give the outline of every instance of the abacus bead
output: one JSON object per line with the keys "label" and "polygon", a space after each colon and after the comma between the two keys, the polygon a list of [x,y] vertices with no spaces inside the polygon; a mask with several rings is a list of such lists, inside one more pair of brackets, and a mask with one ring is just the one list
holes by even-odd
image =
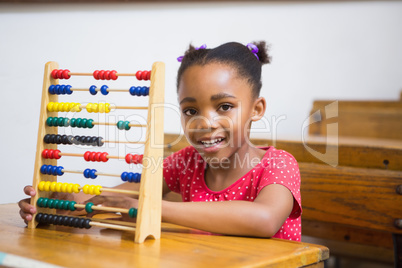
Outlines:
{"label": "abacus bead", "polygon": [[47,174],[47,165],[42,165],[40,169],[41,173],[43,174]]}
{"label": "abacus bead", "polygon": [[130,130],[130,122],[128,121],[124,121],[124,129],[126,130]]}
{"label": "abacus bead", "polygon": [[53,202],[53,207],[57,209],[61,208],[59,206],[59,200],[57,199],[56,198]]}
{"label": "abacus bead", "polygon": [[102,147],[104,143],[102,138],[100,137],[98,137],[98,144],[99,148],[101,145]]}
{"label": "abacus bead", "polygon": [[133,182],[133,173],[129,172],[131,173],[128,173],[127,177],[127,181],[129,182]]}
{"label": "abacus bead", "polygon": [[66,69],[66,71],[65,69],[62,73],[62,77],[65,79],[69,79],[71,76],[69,74],[70,71]]}
{"label": "abacus bead", "polygon": [[131,95],[134,96],[135,96],[135,87],[133,86],[131,87],[129,87],[131,88],[127,91],[130,92]]}
{"label": "abacus bead", "polygon": [[84,153],[84,158],[86,161],[90,161],[90,158],[91,152],[87,151]]}
{"label": "abacus bead", "polygon": [[116,74],[117,74],[117,71],[116,70],[112,70],[110,73],[110,78],[113,80],[117,80],[117,78],[118,78]]}
{"label": "abacus bead", "polygon": [[53,79],[57,79],[58,78],[57,75],[57,71],[59,70],[55,69],[53,71],[52,69],[51,75]]}
{"label": "abacus bead", "polygon": [[37,206],[42,207],[42,203],[44,198],[43,197],[39,197],[41,198],[38,198],[37,202]]}
{"label": "abacus bead", "polygon": [[48,152],[49,150],[48,149],[44,149],[42,152],[42,157],[44,158],[48,158]]}
{"label": "abacus bead", "polygon": [[104,153],[101,153],[100,157],[100,161],[105,162],[109,161],[108,160],[108,157],[107,159],[108,153],[106,152],[102,152]]}
{"label": "abacus bead", "polygon": [[64,200],[63,205],[61,208],[61,209],[68,210],[69,209],[70,201],[68,200]]}
{"label": "abacus bead", "polygon": [[122,130],[123,128],[123,123],[125,122],[121,121],[118,121],[117,126],[118,129]]}
{"label": "abacus bead", "polygon": [[127,164],[131,164],[132,155],[131,154],[127,154],[125,158]]}
{"label": "abacus bead", "polygon": [[61,69],[60,68],[57,72],[57,78],[62,79],[63,77],[63,70]]}
{"label": "abacus bead", "polygon": [[90,202],[89,202],[85,205],[85,209],[87,213],[92,213],[93,211],[92,207],[94,204]]}
{"label": "abacus bead", "polygon": [[55,159],[59,159],[62,157],[59,155],[60,151],[61,150],[54,150],[53,153],[53,158]]}
{"label": "abacus bead", "polygon": [[56,175],[60,176],[64,174],[65,173],[61,170],[65,169],[61,166],[58,166],[56,170]]}
{"label": "abacus bead", "polygon": [[101,92],[103,95],[107,95],[110,93],[107,91],[108,87],[107,85],[103,85],[101,88]]}
{"label": "abacus bead", "polygon": [[130,208],[128,213],[129,215],[129,217],[133,218],[137,217],[137,209],[135,208]]}
{"label": "abacus bead", "polygon": [[97,146],[98,142],[96,141],[98,141],[98,137],[93,136],[95,137],[90,137],[90,141],[89,144],[93,146]]}
{"label": "abacus bead", "polygon": [[149,70],[147,75],[146,80],[150,80],[151,76],[151,70],[150,72]]}
{"label": "abacus bead", "polygon": [[135,95],[138,96],[140,95],[140,87],[136,87],[135,90]]}
{"label": "abacus bead", "polygon": [[92,169],[89,174],[90,174],[90,178],[94,179],[97,178],[97,175],[94,173],[98,172],[94,169]]}
{"label": "abacus bead", "polygon": [[53,123],[53,117],[48,117],[46,121],[46,124],[49,126],[53,126],[52,121]]}
{"label": "abacus bead", "polygon": [[141,71],[137,71],[136,73],[136,77],[138,80],[142,80],[141,76],[142,72]]}
{"label": "abacus bead", "polygon": [[141,87],[140,91],[140,95],[142,96],[146,96],[146,87]]}
{"label": "abacus bead", "polygon": [[72,217],[67,217],[66,221],[65,222],[65,226],[75,227],[74,226],[73,221],[74,223],[74,218]]}
{"label": "abacus bead", "polygon": [[77,118],[75,121],[75,126],[79,128],[81,127],[81,123],[82,119],[81,118]]}
{"label": "abacus bead", "polygon": [[49,198],[44,198],[42,202],[42,207],[46,207],[44,208],[48,207],[48,202]]}
{"label": "abacus bead", "polygon": [[55,208],[53,207],[54,201],[53,199],[49,199],[47,204],[49,208]]}
{"label": "abacus bead", "polygon": [[84,145],[90,145],[92,140],[92,137],[88,136],[83,136],[83,141]]}
{"label": "abacus bead", "polygon": [[110,80],[110,71],[105,71],[104,75],[104,79],[109,80]]}
{"label": "abacus bead", "polygon": [[59,92],[59,94],[65,95],[66,93],[66,86],[64,85],[60,85]]}
{"label": "abacus bead", "polygon": [[76,202],[75,201],[71,201],[69,204],[69,210],[74,211],[76,210],[75,206]]}
{"label": "abacus bead", "polygon": [[80,127],[82,128],[86,128],[87,124],[87,119],[83,118],[80,123]]}
{"label": "abacus bead", "polygon": [[84,170],[83,174],[85,178],[90,178],[89,171],[90,173],[90,169],[88,168]]}
{"label": "abacus bead", "polygon": [[67,118],[63,118],[63,121],[62,126],[66,126],[65,127],[69,126],[69,119]]}
{"label": "abacus bead", "polygon": [[49,86],[48,92],[50,93],[48,94],[55,94],[55,85],[50,85],[52,86]]}
{"label": "abacus bead", "polygon": [[97,70],[93,72],[93,77],[97,80],[99,80],[99,70]]}
{"label": "abacus bead", "polygon": [[76,120],[77,119],[73,118],[71,119],[70,120],[70,125],[71,127],[75,127],[76,126],[75,122]]}
{"label": "abacus bead", "polygon": [[49,175],[57,175],[57,166],[52,166],[51,169],[50,173],[51,172]]}
{"label": "abacus bead", "polygon": [[72,86],[70,85],[66,85],[66,92],[69,96],[70,95],[74,92],[71,90]]}
{"label": "abacus bead", "polygon": [[106,71],[103,70],[99,71],[98,76],[100,80],[104,80],[104,76],[105,72]]}
{"label": "abacus bead", "polygon": [[63,216],[58,216],[56,220],[55,219],[55,224],[58,225],[63,225]]}
{"label": "abacus bead", "polygon": [[49,215],[45,213],[43,215],[42,213],[41,222],[44,223],[48,223],[48,217]]}
{"label": "abacus bead", "polygon": [[92,221],[89,219],[85,219],[84,228],[87,229],[91,228],[90,222]]}
{"label": "abacus bead", "polygon": [[44,140],[43,138],[44,143],[49,143],[50,139],[50,134],[47,134],[44,136]]}
{"label": "abacus bead", "polygon": [[141,178],[141,174],[137,173],[135,173],[134,180],[134,182],[139,183]]}
{"label": "abacus bead", "polygon": [[40,223],[41,223],[42,216],[43,214],[42,213],[38,213],[35,218],[36,221]]}
{"label": "abacus bead", "polygon": [[93,122],[94,120],[93,119],[89,119],[88,121],[87,119],[86,127],[89,128],[93,128],[94,127]]}
{"label": "abacus bead", "polygon": [[79,218],[75,218],[71,217],[73,218],[72,223],[72,227],[78,227],[79,222]]}
{"label": "abacus bead", "polygon": [[96,87],[97,86],[94,85],[90,86],[89,91],[91,95],[96,95],[97,94]]}
{"label": "abacus bead", "polygon": [[127,178],[128,172],[124,172],[121,174],[121,178],[123,181],[127,181]]}
{"label": "abacus bead", "polygon": [[58,207],[58,209],[64,209],[65,200],[59,200]]}

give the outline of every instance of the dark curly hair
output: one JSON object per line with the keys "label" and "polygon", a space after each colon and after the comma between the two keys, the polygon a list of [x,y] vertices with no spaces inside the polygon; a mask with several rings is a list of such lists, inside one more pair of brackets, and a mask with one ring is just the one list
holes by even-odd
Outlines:
{"label": "dark curly hair", "polygon": [[177,76],[177,90],[179,87],[181,77],[185,70],[192,66],[197,65],[202,66],[211,63],[221,63],[229,65],[236,69],[239,76],[246,79],[252,87],[254,97],[258,97],[262,86],[261,77],[261,68],[263,64],[270,63],[271,58],[268,54],[268,49],[266,44],[263,40],[259,42],[253,42],[253,44],[257,46],[258,50],[257,57],[253,54],[247,46],[236,42],[232,42],[226,43],[213,49],[197,49],[191,45],[190,45],[183,58]]}

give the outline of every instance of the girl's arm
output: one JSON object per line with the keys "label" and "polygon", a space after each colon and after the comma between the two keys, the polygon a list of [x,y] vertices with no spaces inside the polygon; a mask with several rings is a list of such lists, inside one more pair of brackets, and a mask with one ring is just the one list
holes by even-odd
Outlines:
{"label": "girl's arm", "polygon": [[294,201],[293,196],[287,188],[281,185],[276,184],[272,184],[263,188],[254,202],[243,201],[205,202],[181,202],[177,203],[173,202],[163,201],[162,206],[162,217],[163,221],[211,232],[224,234],[245,236],[270,237],[276,234],[292,211]]}

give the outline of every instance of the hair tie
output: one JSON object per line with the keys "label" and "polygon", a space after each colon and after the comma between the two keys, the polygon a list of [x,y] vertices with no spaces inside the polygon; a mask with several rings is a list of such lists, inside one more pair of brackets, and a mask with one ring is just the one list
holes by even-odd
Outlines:
{"label": "hair tie", "polygon": [[258,60],[259,60],[259,58],[257,54],[259,50],[257,46],[251,43],[248,43],[247,46],[247,48],[249,48],[251,52],[255,55]]}
{"label": "hair tie", "polygon": [[[195,50],[204,49],[208,48],[207,47],[207,45],[205,44],[201,45],[200,47],[196,47]],[[184,57],[185,56],[181,56],[177,58],[178,63],[179,62],[183,62],[182,61]]]}

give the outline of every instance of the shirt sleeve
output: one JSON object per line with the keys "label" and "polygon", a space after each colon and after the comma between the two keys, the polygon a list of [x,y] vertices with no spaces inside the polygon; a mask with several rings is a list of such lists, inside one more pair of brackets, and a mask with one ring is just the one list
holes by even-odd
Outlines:
{"label": "shirt sleeve", "polygon": [[282,150],[278,150],[268,158],[264,169],[264,173],[260,182],[259,187],[258,193],[266,186],[272,184],[279,184],[284,186],[289,189],[292,194],[294,198],[294,205],[290,217],[297,217],[301,215],[302,209],[301,202],[300,185],[301,181],[299,169],[297,162],[294,157],[290,154]]}

